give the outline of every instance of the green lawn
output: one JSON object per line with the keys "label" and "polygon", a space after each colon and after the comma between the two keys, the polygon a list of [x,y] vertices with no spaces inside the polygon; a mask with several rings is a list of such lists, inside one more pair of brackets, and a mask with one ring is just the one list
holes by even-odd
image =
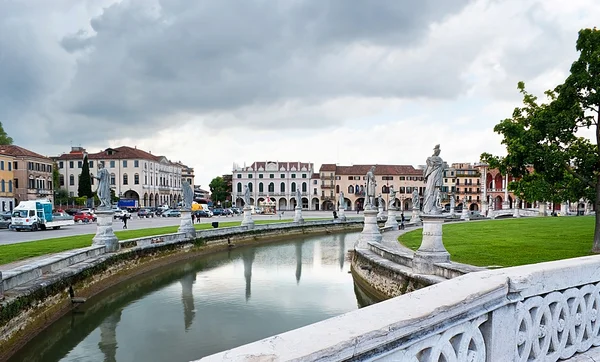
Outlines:
{"label": "green lawn", "polygon": [[[68,250],[90,246],[94,234],[86,234],[74,236],[54,238],[14,244],[4,245],[0,245],[0,265],[5,264],[24,259],[49,254],[56,253]],[[177,232],[178,226],[169,226],[165,227],[130,230],[114,231],[119,240],[124,240],[142,237],[173,233]],[[239,226],[241,221],[219,221],[219,227],[226,227]],[[271,223],[288,222],[292,219],[282,220],[276,220],[255,220],[255,224],[264,224]],[[200,224],[194,224],[197,230],[212,228],[211,223],[204,221]],[[39,231],[40,238],[44,236],[44,231]]]}
{"label": "green lawn", "polygon": [[[447,224],[443,226],[443,242],[453,261],[480,266],[514,266],[570,258],[590,255],[593,242],[594,226],[594,217],[589,215],[584,217],[561,217],[527,218]],[[419,229],[405,234],[399,237],[399,241],[404,245],[414,250],[419,248],[423,231]]]}

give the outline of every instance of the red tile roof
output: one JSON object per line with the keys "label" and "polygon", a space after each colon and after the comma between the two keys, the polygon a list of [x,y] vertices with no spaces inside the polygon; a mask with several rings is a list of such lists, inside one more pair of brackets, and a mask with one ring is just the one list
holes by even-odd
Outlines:
{"label": "red tile roof", "polygon": [[305,167],[307,171],[311,171],[312,163],[300,162],[293,162],[271,161],[256,161],[249,166],[244,168],[244,171],[249,171],[250,166],[254,171],[258,171],[261,166],[265,172],[267,163],[274,163],[278,166],[276,171],[281,171],[281,167],[286,171],[290,171],[294,166],[296,169],[296,171],[301,171]]}
{"label": "red tile roof", "polygon": [[335,172],[337,166],[334,164],[322,164],[319,171],[321,172],[325,171],[330,172]]}
{"label": "red tile roof", "polygon": [[47,157],[39,154],[16,145],[0,145],[0,154],[8,155],[15,157],[26,157],[42,159],[49,161],[52,161]]}
{"label": "red tile roof", "polygon": [[[375,165],[375,175],[422,175],[423,171],[415,168],[411,165]],[[342,166],[338,166],[331,164],[325,164],[321,166],[320,171],[335,172],[336,175],[365,175],[373,165],[364,165]]]}
{"label": "red tile roof", "polygon": [[[134,148],[127,146],[122,146],[115,148],[107,148],[106,150],[96,153],[88,153],[88,159],[92,160],[93,159],[141,159],[159,162],[162,156],[155,156],[148,152],[144,151],[140,149]],[[57,160],[62,160],[83,159],[83,154],[79,153],[66,153],[68,154],[63,154],[58,157],[57,156]],[[111,149],[114,153],[109,155],[108,153]]]}

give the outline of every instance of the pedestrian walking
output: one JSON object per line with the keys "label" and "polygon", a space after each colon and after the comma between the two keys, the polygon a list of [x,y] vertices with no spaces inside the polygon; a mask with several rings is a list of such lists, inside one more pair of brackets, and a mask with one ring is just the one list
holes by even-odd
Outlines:
{"label": "pedestrian walking", "polygon": [[402,231],[405,227],[404,222],[405,224],[405,217],[402,211],[401,216],[401,220],[400,229],[402,229]]}
{"label": "pedestrian walking", "polygon": [[126,214],[123,214],[122,218],[123,224],[123,229],[127,229],[127,220],[128,218]]}

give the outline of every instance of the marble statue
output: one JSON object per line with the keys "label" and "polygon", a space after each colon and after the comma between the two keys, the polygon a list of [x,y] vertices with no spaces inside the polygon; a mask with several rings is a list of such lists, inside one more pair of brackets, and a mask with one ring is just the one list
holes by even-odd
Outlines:
{"label": "marble statue", "polygon": [[110,209],[111,207],[110,177],[109,171],[104,168],[104,162],[98,162],[98,174],[94,178],[98,180],[97,195],[100,201],[99,209]]}
{"label": "marble statue", "polygon": [[443,184],[443,172],[445,163],[439,155],[440,153],[440,147],[439,144],[434,147],[434,151],[433,155],[427,158],[426,165],[423,174],[426,183],[426,187],[424,197],[423,213],[436,215],[442,213],[438,205],[439,201],[438,201],[440,190]]}
{"label": "marble statue", "polygon": [[302,200],[301,193],[299,188],[297,188],[296,191],[296,208],[302,208]]}
{"label": "marble statue", "polygon": [[194,192],[191,186],[187,181],[183,180],[182,183],[183,196],[183,200],[182,209],[185,210],[191,210],[194,194]]}
{"label": "marble statue", "polygon": [[346,205],[345,199],[343,191],[341,191],[339,195],[338,206],[339,204],[339,209],[345,209]]}
{"label": "marble statue", "polygon": [[250,191],[248,185],[244,185],[244,198],[243,196],[244,202],[244,206],[246,207],[250,207]]}
{"label": "marble statue", "polygon": [[383,208],[384,202],[384,200],[381,193],[378,196],[378,207]]}
{"label": "marble statue", "polygon": [[452,195],[450,195],[450,208],[453,209],[455,208],[455,197],[452,193]]}
{"label": "marble statue", "polygon": [[389,188],[390,192],[390,197],[388,203],[388,210],[392,210],[395,209],[395,199],[397,191],[394,190],[393,185]]}
{"label": "marble statue", "polygon": [[420,200],[418,190],[415,188],[412,193],[412,199],[413,209],[420,209]]}
{"label": "marble statue", "polygon": [[373,207],[374,205],[376,190],[376,180],[374,174],[375,170],[375,166],[372,166],[366,175],[366,205]]}

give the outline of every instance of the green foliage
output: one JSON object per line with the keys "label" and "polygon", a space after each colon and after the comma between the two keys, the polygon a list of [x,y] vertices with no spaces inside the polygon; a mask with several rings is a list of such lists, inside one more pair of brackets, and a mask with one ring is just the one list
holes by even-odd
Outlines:
{"label": "green foliage", "polygon": [[210,182],[209,187],[211,192],[211,196],[212,202],[216,205],[220,201],[222,205],[230,194],[227,189],[227,185],[222,176],[217,176]]}
{"label": "green foliage", "polygon": [[87,204],[87,197],[85,196],[81,196],[83,197],[78,197],[74,198],[74,201],[77,206],[86,206]]}
{"label": "green foliage", "polygon": [[[584,198],[596,204],[596,210],[600,210],[596,196],[600,189],[600,153],[598,148],[600,137],[598,126],[600,115],[600,31],[593,29],[583,29],[579,33],[576,47],[580,54],[578,59],[572,64],[569,75],[563,84],[545,92],[546,98],[545,102],[539,103],[537,97],[527,92],[523,82],[519,82],[518,88],[523,96],[523,106],[515,108],[511,118],[505,119],[495,126],[494,131],[502,135],[508,153],[505,157],[494,156],[488,153],[483,153],[480,158],[492,167],[497,167],[502,172],[514,175],[518,179],[510,184],[509,188],[526,201],[575,201]],[[578,135],[579,130],[594,128],[596,138],[595,145],[588,139]],[[594,251],[600,252],[600,228],[596,227],[594,238]],[[600,225],[600,213],[597,213],[597,225]]]}
{"label": "green foliage", "polygon": [[[453,261],[480,266],[515,266],[590,255],[589,240],[593,237],[594,227],[594,218],[589,216],[571,217],[542,217],[483,221],[467,223],[456,223],[443,225],[443,242]],[[399,241],[406,246],[414,250],[420,246],[422,238],[422,230],[418,229],[405,234],[399,237]]]}
{"label": "green foliage", "polygon": [[[112,203],[117,203],[119,201],[119,197],[116,196],[116,193],[114,189],[112,188],[110,189],[111,199]],[[98,198],[98,202],[99,204],[99,200]]]}
{"label": "green foliage", "polygon": [[69,202],[69,196],[67,190],[61,188],[57,190],[55,196],[55,205],[67,205]]}
{"label": "green foliage", "polygon": [[55,162],[53,162],[52,176],[53,182],[53,190],[57,192],[60,190],[60,174],[58,168],[58,164]]}
{"label": "green foliage", "polygon": [[9,145],[13,144],[13,139],[10,137],[8,135],[5,131],[3,127],[2,122],[0,122],[0,145]]}
{"label": "green foliage", "polygon": [[82,169],[81,174],[79,177],[78,188],[78,196],[82,197],[84,196],[88,198],[92,198],[93,196],[91,184],[91,179],[88,158],[85,154],[83,161]]}

